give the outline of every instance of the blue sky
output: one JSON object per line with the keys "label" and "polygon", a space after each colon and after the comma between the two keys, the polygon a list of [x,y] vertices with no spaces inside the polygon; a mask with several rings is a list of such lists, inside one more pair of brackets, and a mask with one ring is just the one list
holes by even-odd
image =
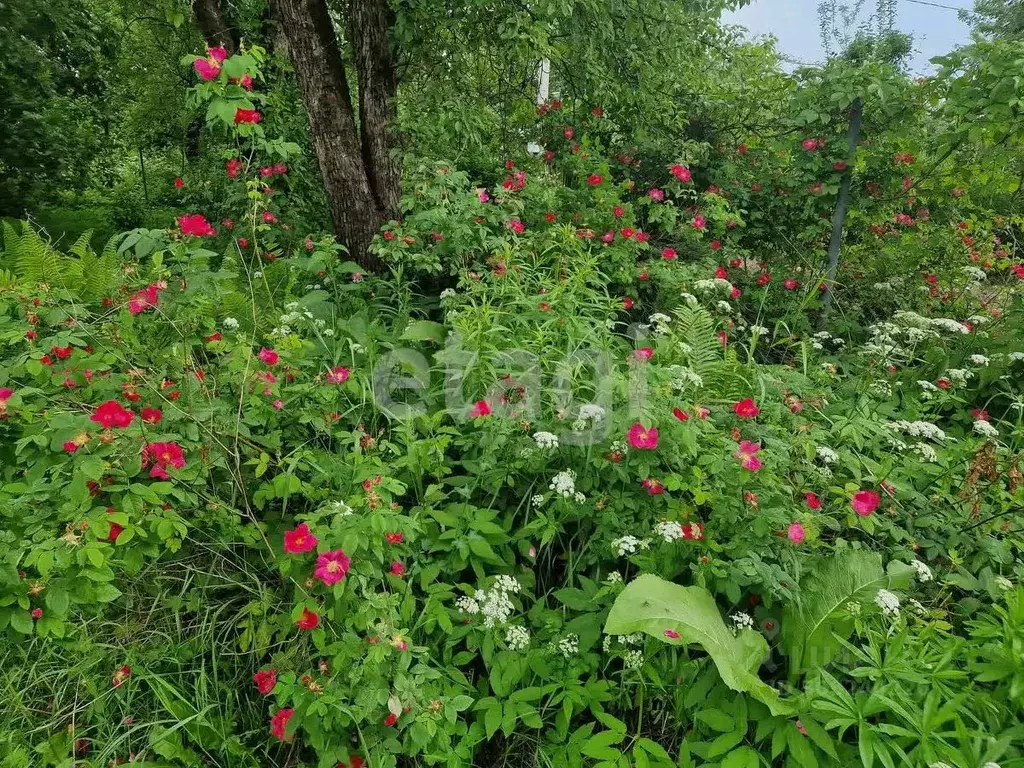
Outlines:
{"label": "blue sky", "polygon": [[[752,36],[771,34],[778,38],[778,48],[782,53],[806,63],[815,63],[825,58],[819,34],[817,9],[819,0],[754,0],[749,6],[723,16],[725,21],[745,26]],[[969,26],[959,21],[957,11],[901,0],[897,0],[897,27],[902,31],[912,34],[914,38],[914,53],[910,62],[910,69],[913,74],[927,74],[935,68],[927,61],[934,56],[943,54],[969,40]],[[931,0],[942,5],[968,9],[974,4],[969,0]],[[865,8],[873,8],[874,2],[867,0],[864,4]]]}

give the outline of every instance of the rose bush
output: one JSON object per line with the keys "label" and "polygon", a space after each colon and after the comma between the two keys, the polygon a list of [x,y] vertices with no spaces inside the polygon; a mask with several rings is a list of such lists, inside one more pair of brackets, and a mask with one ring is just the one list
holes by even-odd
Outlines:
{"label": "rose bush", "polygon": [[[851,249],[849,300],[876,295],[859,320],[817,329],[823,281],[821,273],[754,253],[781,214],[760,218],[732,182],[778,152],[753,146],[715,165],[711,146],[694,143],[642,185],[630,174],[638,164],[602,140],[602,110],[571,126],[554,103],[542,106],[536,128],[544,154],[510,160],[483,186],[445,161],[411,160],[403,218],[383,228],[374,246],[392,273],[364,275],[330,238],[297,233],[288,200],[290,147],[264,131],[259,50],[189,59],[201,79],[193,94],[235,145],[220,181],[230,189],[217,210],[184,211],[172,228],[126,232],[98,256],[82,242],[65,254],[29,226],[6,228],[0,315],[0,499],[3,519],[0,594],[8,710],[0,734],[10,765],[138,763],[244,765],[492,765],[512,756],[526,764],[577,765],[971,765],[1018,760],[1024,617],[1020,554],[1021,308],[1010,253],[986,263],[999,222],[917,224],[897,237],[949,268],[921,276],[922,261],[893,268],[885,250]],[[782,171],[804,181],[835,171],[831,134],[788,138],[800,156]],[[862,283],[882,263],[899,303]],[[434,301],[415,294],[416,286],[441,278],[451,283]],[[972,231],[987,257],[975,263],[960,231]],[[817,197],[799,201],[816,222]]]}

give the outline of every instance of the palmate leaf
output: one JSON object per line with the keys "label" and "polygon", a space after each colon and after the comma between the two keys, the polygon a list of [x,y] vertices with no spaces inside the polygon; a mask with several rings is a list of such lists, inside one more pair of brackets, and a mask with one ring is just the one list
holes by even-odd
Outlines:
{"label": "palmate leaf", "polygon": [[[749,693],[767,706],[776,716],[792,712],[792,704],[780,698],[779,693],[757,676],[757,670],[770,654],[767,642],[760,634],[751,630],[741,630],[736,634],[727,627],[710,592],[700,587],[679,585],[645,573],[632,581],[617,598],[610,611],[604,630],[606,634],[621,635],[643,632],[671,645],[698,645],[711,657],[723,681],[733,690]],[[678,633],[678,638],[666,636],[666,630]]]}
{"label": "palmate leaf", "polygon": [[893,561],[886,573],[879,554],[863,551],[844,551],[822,560],[801,584],[802,602],[798,605],[786,606],[781,623],[781,644],[790,660],[790,680],[794,679],[802,672],[821,667],[832,659],[840,647],[839,637],[846,639],[852,633],[854,621],[847,608],[848,603],[861,604],[873,600],[879,589],[899,589],[909,584],[914,571],[911,566]]}

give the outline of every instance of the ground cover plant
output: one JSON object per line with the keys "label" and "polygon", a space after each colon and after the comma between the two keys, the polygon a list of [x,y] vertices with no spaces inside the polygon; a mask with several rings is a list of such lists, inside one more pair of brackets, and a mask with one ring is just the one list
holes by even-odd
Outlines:
{"label": "ground cover plant", "polygon": [[[646,11],[573,3],[539,7],[353,3],[170,4],[155,11],[68,0],[89,24],[41,26],[15,14],[12,62],[35,61],[34,75],[9,80],[19,129],[1,158],[8,175],[0,271],[0,766],[721,766],[1008,767],[1024,765],[1024,566],[1021,561],[1024,421],[1019,105],[1024,47],[1012,14],[979,2],[974,42],[938,60],[934,76],[916,81],[902,67],[908,46],[886,3],[820,67],[785,71],[771,42],[745,43],[717,19],[723,3],[652,4]],[[97,140],[93,152],[67,149],[45,170],[53,129],[32,104]],[[538,100],[534,73],[545,59],[553,88]],[[124,66],[141,51],[153,68]]]}

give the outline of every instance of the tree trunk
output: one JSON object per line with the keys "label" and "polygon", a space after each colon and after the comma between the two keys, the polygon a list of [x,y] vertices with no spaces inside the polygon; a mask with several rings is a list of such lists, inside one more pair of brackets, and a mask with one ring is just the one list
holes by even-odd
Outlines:
{"label": "tree trunk", "polygon": [[386,219],[397,218],[399,213],[401,172],[398,160],[393,154],[394,143],[391,131],[397,116],[396,102],[397,84],[394,55],[390,41],[390,30],[394,22],[394,16],[387,0],[349,0],[349,26],[358,77],[361,150],[367,177],[378,207]]}
{"label": "tree trunk", "polygon": [[863,101],[858,97],[853,103],[848,138],[847,165],[842,175],[836,207],[834,211],[828,261],[826,269],[826,291],[823,303],[822,324],[827,319],[832,307],[832,294],[838,270],[842,234],[851,191],[852,175],[861,126],[863,107]]}
{"label": "tree trunk", "polygon": [[368,250],[371,240],[386,219],[386,212],[378,203],[364,165],[361,145],[356,130],[351,98],[337,40],[325,0],[272,0],[272,5],[285,35],[290,56],[308,115],[310,139],[321,171],[329,203],[335,234],[348,249],[354,260],[369,271],[382,271],[383,263]]}
{"label": "tree trunk", "polygon": [[222,46],[232,53],[236,52],[238,45],[238,39],[236,31],[227,22],[219,0],[192,0],[192,9],[198,26],[208,47]]}

